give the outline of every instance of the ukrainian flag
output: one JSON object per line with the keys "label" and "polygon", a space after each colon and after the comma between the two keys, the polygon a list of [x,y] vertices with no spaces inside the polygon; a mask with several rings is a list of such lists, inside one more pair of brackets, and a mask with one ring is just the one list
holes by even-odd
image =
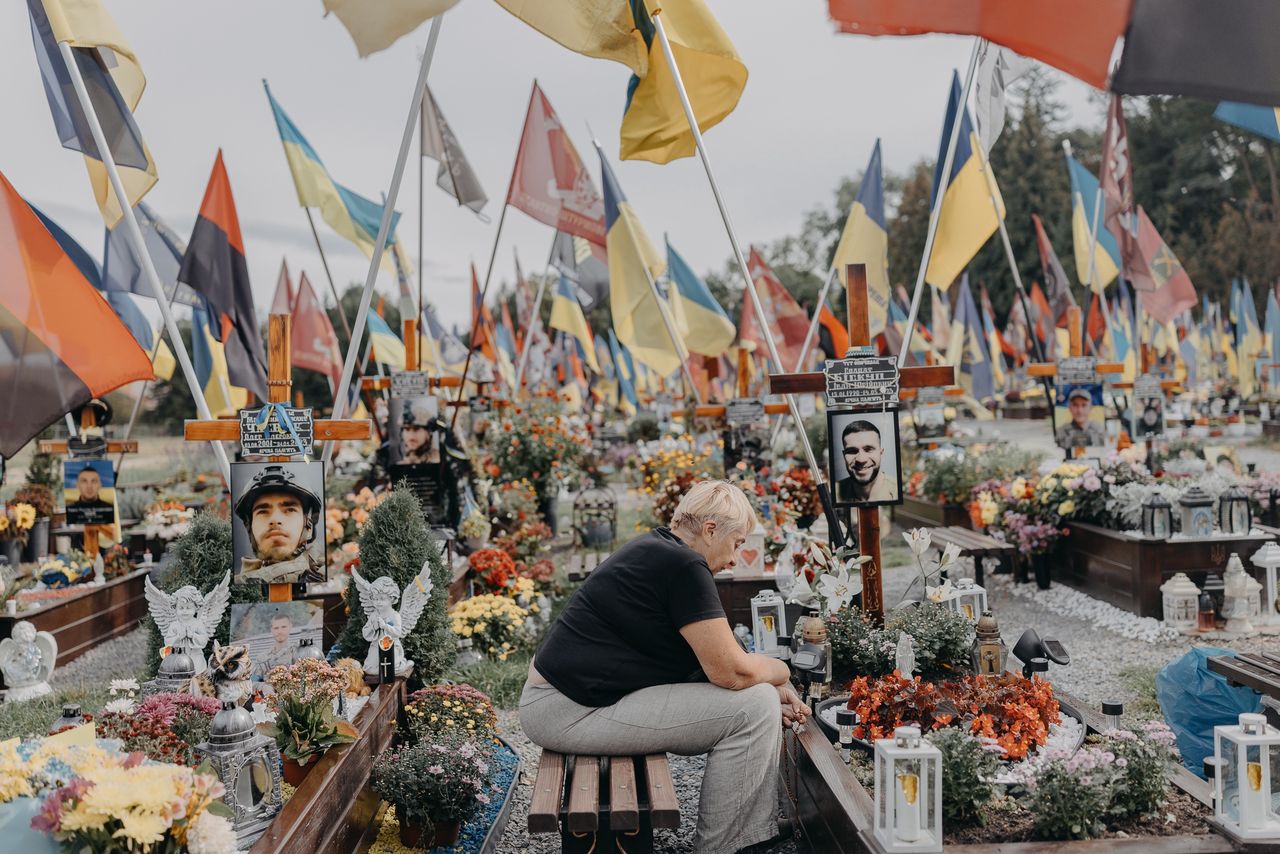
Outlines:
{"label": "ukrainian flag", "polygon": [[727,352],[736,336],[736,328],[704,283],[667,241],[666,243],[668,274],[675,287],[667,292],[671,303],[679,306],[687,330],[684,335],[685,343],[690,352],[711,357],[717,357]]}
{"label": "ukrainian flag", "polygon": [[1241,398],[1248,399],[1258,390],[1256,373],[1257,357],[1263,353],[1263,338],[1250,285],[1246,279],[1237,283],[1233,289],[1233,298],[1236,304],[1234,313],[1236,318],[1236,353],[1239,369],[1238,373]]}
{"label": "ukrainian flag", "polygon": [[550,327],[567,333],[576,339],[579,344],[583,358],[589,368],[596,374],[602,373],[599,363],[595,355],[595,347],[592,334],[578,299],[575,286],[568,278],[562,274],[555,288],[549,322]]}
{"label": "ukrainian flag", "polygon": [[1004,388],[1006,380],[1002,358],[1002,350],[999,333],[989,310],[989,300],[983,299],[981,308],[982,324],[987,356],[989,360],[991,374],[995,388]]}
{"label": "ukrainian flag", "polygon": [[[1099,185],[1092,173],[1072,156],[1067,154],[1073,208],[1072,227],[1078,281],[1085,286],[1090,286],[1089,248],[1093,235],[1093,219],[1095,211],[1095,202]],[[1095,265],[1099,284],[1093,288],[1099,294],[1117,277],[1120,265],[1120,255],[1116,239],[1106,227],[1099,223],[1095,256]],[[1098,215],[1102,216],[1102,206],[1098,205]]]}
{"label": "ukrainian flag", "polygon": [[1132,342],[1132,331],[1129,314],[1122,305],[1117,304],[1111,316],[1110,334],[1116,361],[1123,363],[1122,382],[1133,382],[1137,373],[1137,351]]}
{"label": "ukrainian flag", "polygon": [[880,140],[877,139],[857,195],[851,207],[832,262],[842,286],[847,287],[846,266],[851,263],[865,263],[867,273],[870,336],[874,337],[885,330],[889,311],[890,289],[888,270],[888,244],[885,212]]}
{"label": "ukrainian flag", "polygon": [[[943,195],[935,239],[925,277],[929,284],[945,290],[956,280],[969,262],[999,227],[984,169],[988,168],[981,155],[982,151],[967,108],[961,110],[961,89],[958,76],[953,72],[951,91],[934,173],[930,206],[936,205],[940,189]],[[944,185],[942,171],[953,125],[958,115],[961,123],[951,171]],[[1000,220],[1005,216],[1004,203],[997,188],[996,195]]]}
{"label": "ukrainian flag", "polygon": [[628,351],[617,339],[613,329],[608,329],[608,341],[616,371],[618,385],[621,393],[618,406],[633,416],[638,409],[638,400],[635,384],[635,370]]}
{"label": "ukrainian flag", "polygon": [[223,343],[217,340],[210,327],[208,304],[192,307],[192,363],[211,413],[215,418],[234,414],[248,405],[249,394],[247,390],[230,384]]}
{"label": "ukrainian flag", "polygon": [[1268,289],[1268,303],[1266,313],[1266,326],[1265,347],[1271,367],[1267,369],[1268,383],[1269,389],[1273,391],[1280,387],[1280,361],[1280,303],[1277,299],[1275,289]]}
{"label": "ukrainian flag", "polygon": [[[384,207],[353,192],[335,182],[312,147],[275,100],[264,79],[264,84],[292,176],[300,205],[319,208],[323,218],[337,233],[358,246],[368,257],[372,257]],[[389,272],[394,272],[393,260],[384,251],[381,264]],[[392,213],[389,235],[395,235],[399,214]]]}
{"label": "ukrainian flag", "polygon": [[1280,142],[1280,107],[1276,107],[1230,102],[1220,102],[1214,113],[1214,117],[1220,120],[1237,126],[1276,142]]}
{"label": "ukrainian flag", "polygon": [[383,318],[375,312],[367,312],[367,324],[372,346],[373,359],[377,362],[388,365],[399,370],[404,370],[406,361],[405,347],[400,339],[391,329]]}

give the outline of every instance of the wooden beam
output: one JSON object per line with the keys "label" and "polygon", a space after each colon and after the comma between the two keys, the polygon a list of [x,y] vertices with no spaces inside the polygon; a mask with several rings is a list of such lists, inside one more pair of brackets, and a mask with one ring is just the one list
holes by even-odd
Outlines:
{"label": "wooden beam", "polygon": [[[718,417],[726,414],[726,406],[718,404],[705,404],[695,408],[694,415],[698,417]],[[764,405],[764,410],[766,415],[777,415],[789,413],[789,407],[782,403],[769,403]],[[684,418],[684,411],[677,410],[672,413],[672,418]]]}
{"label": "wooden beam", "polygon": [[[1056,364],[1048,363],[1030,363],[1027,368],[1027,376],[1032,377],[1056,377],[1057,369]],[[1123,374],[1124,368],[1123,363],[1109,362],[1098,362],[1095,370],[1099,374]]]}
{"label": "wooden beam", "polygon": [[[372,391],[388,389],[391,387],[391,381],[389,377],[366,377],[361,379],[361,386],[363,390]],[[428,386],[432,388],[458,388],[462,383],[461,377],[446,376],[444,377],[432,377],[428,379]]]}
{"label": "wooden beam", "polygon": [[284,314],[273,314],[269,316],[268,341],[268,403],[289,403],[291,395],[291,333],[290,328],[291,316]]}
{"label": "wooden beam", "polygon": [[417,320],[413,318],[405,318],[402,323],[403,329],[402,339],[405,347],[405,370],[416,371],[420,369],[420,357],[418,345]]}
{"label": "wooden beam", "polygon": [[[943,388],[943,393],[944,397],[963,397],[966,393],[962,387],[954,386]],[[919,393],[917,389],[911,388],[900,390],[899,395],[900,400],[911,400],[916,398]]]}
{"label": "wooden beam", "polygon": [[[899,388],[903,389],[954,385],[955,367],[948,365],[922,366],[902,368],[899,373]],[[789,374],[770,375],[770,392],[775,394],[820,393],[825,391],[825,375],[822,371]]]}
{"label": "wooden beam", "polygon": [[739,347],[737,361],[737,392],[739,397],[747,397],[749,388],[749,366],[750,354],[745,347]]}
{"label": "wooden beam", "polygon": [[[138,453],[140,443],[136,440],[109,440],[106,448],[108,454],[127,453]],[[43,453],[65,454],[69,452],[67,440],[38,440],[38,450]]]}
{"label": "wooden beam", "polygon": [[[1176,380],[1162,380],[1160,384],[1162,390],[1171,391],[1178,389],[1182,385]],[[1113,389],[1131,389],[1135,386],[1133,382],[1116,382],[1110,384]]]}
{"label": "wooden beam", "polygon": [[847,325],[850,347],[870,346],[869,319],[866,267],[865,263],[851,263],[846,266],[846,291],[848,312]]}
{"label": "wooden beam", "polygon": [[[184,424],[184,439],[188,441],[240,441],[240,424],[238,420],[223,419],[216,421],[187,420]],[[326,419],[314,421],[314,440],[318,442],[336,440],[361,440],[370,438],[372,434],[371,425],[369,421],[331,421]]]}

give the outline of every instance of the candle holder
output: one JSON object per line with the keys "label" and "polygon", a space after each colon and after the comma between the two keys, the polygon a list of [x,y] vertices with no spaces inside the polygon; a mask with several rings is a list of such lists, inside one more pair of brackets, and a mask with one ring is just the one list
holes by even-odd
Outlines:
{"label": "candle holder", "polygon": [[1200,589],[1183,573],[1179,572],[1166,581],[1161,587],[1163,610],[1163,620],[1166,626],[1184,634],[1193,634],[1197,632]]}
{"label": "candle holder", "polygon": [[949,609],[964,616],[972,623],[976,624],[981,615],[987,611],[987,594],[985,588],[968,578],[962,578],[957,580],[950,595],[944,602]]}
{"label": "candle holder", "polygon": [[1280,839],[1280,818],[1273,809],[1275,779],[1272,775],[1272,763],[1280,746],[1280,731],[1268,725],[1265,716],[1260,714],[1241,714],[1237,725],[1215,726],[1214,731],[1214,757],[1220,761],[1214,780],[1215,820],[1228,832],[1241,839]]}
{"label": "candle holder", "polygon": [[876,739],[874,751],[875,794],[874,813],[874,836],[887,854],[900,854],[904,852],[942,852],[942,779],[940,751],[921,736],[919,727],[901,726],[895,729],[893,739]]}
{"label": "candle holder", "polygon": [[1220,496],[1218,502],[1218,527],[1225,534],[1236,536],[1247,536],[1251,528],[1252,521],[1248,495],[1239,485],[1233,485],[1225,490]]}
{"label": "candle holder", "polygon": [[787,635],[784,601],[776,590],[762,590],[750,599],[753,631],[757,653],[776,658],[783,658],[784,646],[778,643],[778,637]]}
{"label": "candle holder", "polygon": [[1171,536],[1173,532],[1172,525],[1172,506],[1166,497],[1158,493],[1154,493],[1142,504],[1142,532],[1144,537],[1163,540]]}
{"label": "candle holder", "polygon": [[1277,600],[1280,595],[1280,590],[1277,590],[1277,569],[1280,565],[1280,546],[1273,541],[1267,543],[1251,556],[1251,562],[1265,571],[1260,612],[1257,625],[1265,630],[1280,630],[1280,610]]}
{"label": "candle holder", "polygon": [[1212,536],[1214,531],[1214,516],[1212,510],[1212,497],[1199,486],[1192,486],[1181,494],[1178,501],[1181,515],[1181,533],[1184,538],[1207,538]]}

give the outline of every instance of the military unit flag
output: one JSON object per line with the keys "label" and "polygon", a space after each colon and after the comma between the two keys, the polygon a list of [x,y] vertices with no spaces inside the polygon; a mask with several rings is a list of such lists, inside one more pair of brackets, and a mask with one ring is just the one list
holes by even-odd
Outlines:
{"label": "military unit flag", "polygon": [[459,204],[467,207],[479,215],[489,200],[452,130],[441,112],[429,87],[424,90],[420,121],[420,155],[434,159],[439,165],[437,172],[437,186],[453,197]]}

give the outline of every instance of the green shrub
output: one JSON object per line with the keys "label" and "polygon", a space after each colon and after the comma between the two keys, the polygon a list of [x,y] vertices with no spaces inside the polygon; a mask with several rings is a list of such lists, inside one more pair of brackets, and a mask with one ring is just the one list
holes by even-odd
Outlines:
{"label": "green shrub", "polygon": [[917,668],[926,678],[955,672],[967,667],[973,636],[973,627],[965,617],[933,603],[920,604],[896,610],[887,615],[884,627],[877,627],[858,610],[845,607],[826,618],[828,632],[837,671],[878,678],[894,671],[898,636],[904,632],[911,635]]}
{"label": "green shrub", "polygon": [[1163,721],[1149,721],[1137,733],[1127,730],[1109,731],[1100,737],[1101,744],[1116,756],[1116,765],[1122,775],[1112,800],[1112,813],[1118,816],[1146,816],[1156,814],[1165,803],[1167,794],[1166,773],[1174,761],[1172,747],[1175,736]]}
{"label": "green shrub", "polygon": [[627,442],[632,443],[656,440],[661,436],[656,416],[646,414],[637,416],[629,424],[627,430]]}
{"label": "green shrub", "polygon": [[928,741],[940,750],[943,782],[943,815],[946,823],[969,824],[983,824],[982,808],[995,796],[995,787],[990,781],[1000,772],[999,749],[989,751],[978,738],[957,727],[949,727],[929,734]]}

